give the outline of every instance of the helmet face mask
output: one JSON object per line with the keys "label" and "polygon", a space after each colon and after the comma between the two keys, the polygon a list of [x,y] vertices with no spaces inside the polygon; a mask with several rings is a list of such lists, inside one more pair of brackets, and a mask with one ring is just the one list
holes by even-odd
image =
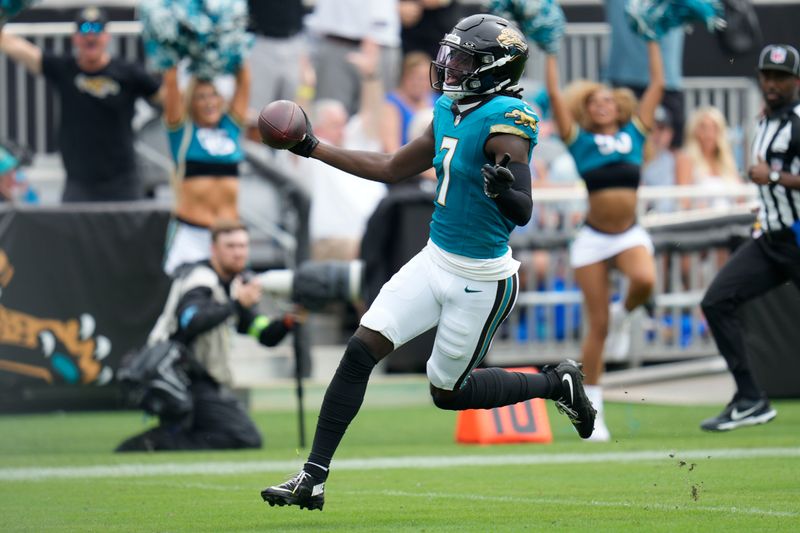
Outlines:
{"label": "helmet face mask", "polygon": [[442,44],[433,65],[435,80],[432,85],[455,99],[465,96],[472,90],[480,87],[480,81],[476,73],[479,63],[476,56],[471,53],[451,46],[447,44]]}
{"label": "helmet face mask", "polygon": [[490,15],[474,15],[462,20],[442,39],[436,60],[431,64],[431,84],[434,89],[443,92],[454,101],[469,96],[492,94],[505,90],[514,90],[523,72],[527,55],[527,45],[521,33],[513,27],[504,19]]}

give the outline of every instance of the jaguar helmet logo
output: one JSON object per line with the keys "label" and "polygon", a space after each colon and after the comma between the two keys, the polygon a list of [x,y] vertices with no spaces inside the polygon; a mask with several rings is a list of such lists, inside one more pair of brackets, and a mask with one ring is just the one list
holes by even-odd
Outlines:
{"label": "jaguar helmet logo", "polygon": [[512,28],[503,28],[497,38],[498,43],[505,48],[509,49],[510,48],[515,47],[524,52],[527,50],[527,45],[521,34]]}

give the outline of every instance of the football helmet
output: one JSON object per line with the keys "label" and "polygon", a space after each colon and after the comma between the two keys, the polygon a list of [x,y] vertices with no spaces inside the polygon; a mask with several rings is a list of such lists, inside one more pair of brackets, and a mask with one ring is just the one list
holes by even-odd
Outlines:
{"label": "football helmet", "polygon": [[434,89],[445,93],[448,97],[457,100],[467,96],[492,94],[497,92],[517,89],[517,84],[523,72],[528,55],[528,46],[521,32],[507,20],[497,16],[486,14],[476,14],[463,19],[440,41],[440,48],[436,58],[431,67],[431,84]]}

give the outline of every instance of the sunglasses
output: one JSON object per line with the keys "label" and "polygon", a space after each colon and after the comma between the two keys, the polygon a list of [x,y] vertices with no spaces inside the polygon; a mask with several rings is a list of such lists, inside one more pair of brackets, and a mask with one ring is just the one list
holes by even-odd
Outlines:
{"label": "sunglasses", "polygon": [[102,33],[104,30],[104,24],[100,22],[94,22],[86,21],[81,23],[78,27],[78,33],[83,34],[87,34]]}

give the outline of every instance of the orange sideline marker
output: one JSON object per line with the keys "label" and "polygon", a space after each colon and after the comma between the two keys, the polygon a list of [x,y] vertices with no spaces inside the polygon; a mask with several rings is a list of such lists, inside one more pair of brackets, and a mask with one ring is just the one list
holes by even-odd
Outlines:
{"label": "orange sideline marker", "polygon": [[[524,443],[525,442],[548,443],[552,442],[552,435],[544,399],[536,398],[500,408],[467,410],[458,412],[455,440],[460,443],[479,444]],[[532,367],[507,369],[512,371],[532,373],[537,373],[536,369]]]}

